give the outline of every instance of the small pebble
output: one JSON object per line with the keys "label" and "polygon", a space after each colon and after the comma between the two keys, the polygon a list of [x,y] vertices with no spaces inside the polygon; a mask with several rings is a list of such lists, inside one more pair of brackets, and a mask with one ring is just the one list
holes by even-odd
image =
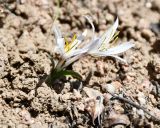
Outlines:
{"label": "small pebble", "polygon": [[147,1],[146,6],[147,8],[151,8],[152,7],[152,3],[148,2]]}
{"label": "small pebble", "polygon": [[108,92],[114,94],[115,92],[115,87],[111,84],[107,84],[106,87],[105,87]]}
{"label": "small pebble", "polygon": [[117,125],[112,127],[115,128],[125,128],[125,126],[120,124]]}
{"label": "small pebble", "polygon": [[144,117],[144,111],[142,109],[138,109],[140,110],[137,110],[137,112],[140,116]]}
{"label": "small pebble", "polygon": [[145,97],[144,93],[140,92],[138,94],[138,100],[141,105],[145,105],[146,103]]}
{"label": "small pebble", "polygon": [[142,36],[148,40],[149,39],[154,35],[152,31],[148,29],[143,29],[142,32]]}

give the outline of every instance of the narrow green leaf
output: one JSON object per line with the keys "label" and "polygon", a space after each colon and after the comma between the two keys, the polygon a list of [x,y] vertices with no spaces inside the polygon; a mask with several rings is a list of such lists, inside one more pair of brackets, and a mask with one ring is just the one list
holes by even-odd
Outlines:
{"label": "narrow green leaf", "polygon": [[71,76],[79,80],[83,80],[82,79],[81,75],[76,72],[75,72],[71,70],[62,70],[52,69],[50,75],[48,76],[47,77],[45,81],[48,85],[52,85],[56,79],[58,79],[64,76],[70,75]]}
{"label": "narrow green leaf", "polygon": [[63,72],[65,76],[67,75],[71,75],[73,77],[77,79],[82,80],[82,76],[78,73],[71,70],[64,70]]}
{"label": "narrow green leaf", "polygon": [[82,80],[82,79],[81,75],[76,72],[75,72],[71,70],[59,70],[61,71],[56,71],[53,77],[55,78],[53,79],[61,78],[59,77],[70,75],[75,78],[81,80]]}

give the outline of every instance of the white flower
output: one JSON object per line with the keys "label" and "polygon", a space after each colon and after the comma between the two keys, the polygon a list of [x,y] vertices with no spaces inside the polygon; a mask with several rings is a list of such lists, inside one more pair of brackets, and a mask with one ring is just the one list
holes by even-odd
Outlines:
{"label": "white flower", "polygon": [[59,29],[55,26],[53,29],[55,34],[56,40],[56,45],[55,49],[58,50],[59,54],[60,54],[61,58],[55,68],[62,68],[62,69],[66,67],[73,62],[77,60],[84,55],[87,54],[94,56],[99,56],[103,57],[108,56],[114,57],[120,60],[125,62],[125,60],[116,55],[124,52],[134,46],[135,45],[129,42],[128,42],[120,44],[114,46],[112,42],[114,42],[117,35],[116,34],[116,30],[118,26],[118,17],[117,19],[113,25],[113,26],[108,29],[103,35],[97,38],[95,36],[95,29],[92,20],[87,16],[84,17],[90,22],[92,29],[92,37],[91,41],[87,44],[85,46],[84,42],[82,43],[87,34],[87,30],[86,30],[80,35],[76,37],[76,35],[75,34],[70,43],[65,38],[63,38],[61,33]]}
{"label": "white flower", "polygon": [[54,27],[53,29],[55,34],[56,40],[56,45],[55,50],[58,51],[61,57],[61,59],[58,63],[56,68],[64,68],[66,67],[73,62],[80,58],[83,54],[87,52],[87,49],[82,47],[83,48],[78,47],[82,44],[82,42],[87,33],[87,30],[86,30],[80,35],[76,37],[76,35],[73,36],[75,37],[73,37],[71,42],[69,42],[64,38],[63,38],[61,33],[59,29],[57,28],[59,27]]}
{"label": "white flower", "polygon": [[[113,39],[117,36],[116,34],[116,30],[118,26],[118,17],[115,22],[103,35],[99,37],[94,39],[88,49],[88,52],[87,53],[94,56],[103,56],[101,57],[109,56],[114,57],[124,62],[126,62],[126,61],[118,56],[116,55],[126,51],[127,50],[133,47],[134,45],[134,44],[130,42],[127,42],[120,44],[114,46],[113,44],[115,44],[110,42],[114,41],[112,42],[116,41]],[[90,22],[93,26],[93,24],[90,19]]]}

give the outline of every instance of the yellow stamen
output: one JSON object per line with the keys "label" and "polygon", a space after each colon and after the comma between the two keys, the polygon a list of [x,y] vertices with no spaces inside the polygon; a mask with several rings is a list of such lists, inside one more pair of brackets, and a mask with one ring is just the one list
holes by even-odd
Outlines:
{"label": "yellow stamen", "polygon": [[104,38],[102,42],[102,45],[101,45],[99,50],[102,51],[106,49],[105,47],[105,43],[104,42],[106,38]]}
{"label": "yellow stamen", "polygon": [[118,38],[118,36],[120,32],[121,31],[117,31],[114,35],[111,40],[111,43],[109,47],[111,48],[112,47],[116,45]]}
{"label": "yellow stamen", "polygon": [[120,31],[117,31],[112,38],[111,41],[114,41],[117,37],[119,35]]}
{"label": "yellow stamen", "polygon": [[64,37],[65,43],[65,51],[68,51],[69,47],[69,43],[66,37]]}
{"label": "yellow stamen", "polygon": [[115,38],[112,42],[110,46],[110,48],[116,45],[118,40],[118,36],[116,37]]}
{"label": "yellow stamen", "polygon": [[64,40],[65,38],[65,50],[66,52],[70,51],[73,47],[73,45],[71,48],[72,43],[74,42],[77,37],[75,33],[71,40],[71,42],[69,42],[65,36]]}
{"label": "yellow stamen", "polygon": [[[106,39],[105,37],[102,41],[102,44],[99,50],[102,51],[104,51],[108,49],[109,48],[114,47],[112,46],[116,45],[118,39],[119,31],[117,31],[113,36],[111,40],[110,39],[110,43],[108,47],[104,45],[106,44],[103,42],[107,40],[104,39]],[[111,36],[113,32],[113,31],[112,29]]]}
{"label": "yellow stamen", "polygon": [[[102,51],[106,50],[107,48],[106,44],[105,46],[106,37],[105,36],[102,42],[102,45],[101,45],[99,50]],[[110,34],[110,37],[113,33],[113,28]],[[105,34],[104,32],[103,36]]]}

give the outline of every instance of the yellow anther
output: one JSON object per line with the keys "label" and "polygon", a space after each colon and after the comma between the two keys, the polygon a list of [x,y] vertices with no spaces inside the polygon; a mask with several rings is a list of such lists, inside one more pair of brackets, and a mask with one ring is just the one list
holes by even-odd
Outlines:
{"label": "yellow anther", "polygon": [[115,46],[117,44],[118,36],[116,37],[115,38],[110,45],[110,48]]}
{"label": "yellow anther", "polygon": [[[103,38],[102,43],[99,49],[100,51],[104,51],[108,49],[109,48],[110,48],[116,44],[117,43],[119,31],[117,31],[113,36],[110,41],[109,46],[107,46],[105,45],[106,37]],[[113,31],[112,29],[111,36],[113,32]],[[102,35],[102,37],[103,37],[103,36]]]}
{"label": "yellow anther", "polygon": [[77,37],[75,33],[73,37],[72,36],[71,44],[74,42]]}
{"label": "yellow anther", "polygon": [[65,43],[65,51],[68,52],[69,51],[73,48],[72,44],[75,40],[77,37],[75,33],[71,40],[71,42],[68,41],[66,37],[64,37]]}
{"label": "yellow anther", "polygon": [[111,41],[117,40],[118,34],[119,36],[120,31],[117,31],[112,38]]}
{"label": "yellow anther", "polygon": [[119,31],[117,31],[114,35],[111,40],[110,47],[110,48],[116,45],[118,39]]}
{"label": "yellow anther", "polygon": [[65,51],[67,52],[69,49],[69,43],[66,37],[64,37],[65,43]]}

